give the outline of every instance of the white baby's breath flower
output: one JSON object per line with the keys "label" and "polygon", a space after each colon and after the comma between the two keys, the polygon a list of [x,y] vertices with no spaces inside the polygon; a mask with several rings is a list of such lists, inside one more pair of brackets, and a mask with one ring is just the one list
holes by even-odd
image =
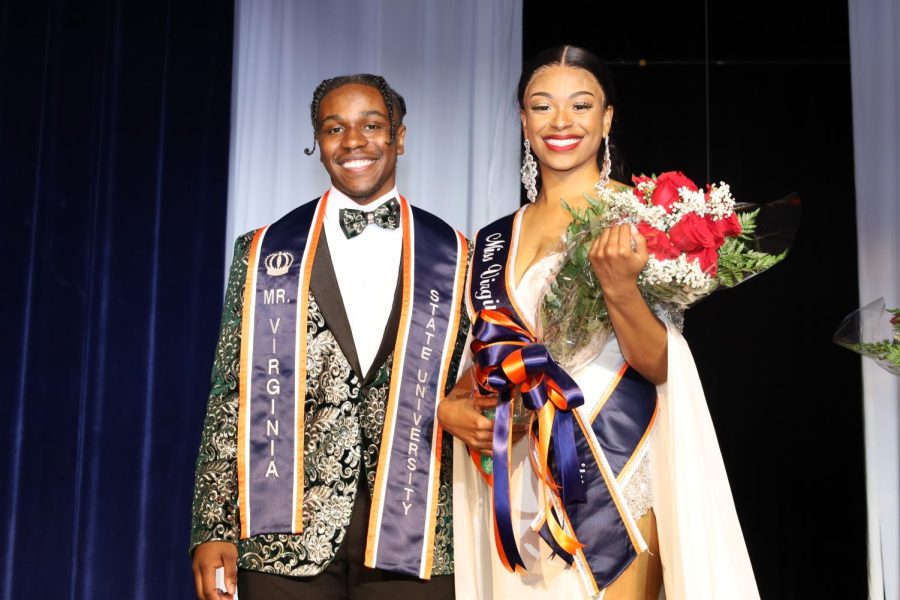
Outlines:
{"label": "white baby's breath flower", "polygon": [[687,187],[681,187],[678,191],[680,200],[673,203],[668,214],[664,208],[644,201],[639,196],[645,195],[649,198],[655,188],[655,182],[645,181],[636,185],[636,191],[625,188],[615,189],[605,188],[599,191],[599,201],[608,208],[610,221],[637,223],[643,221],[660,231],[667,232],[687,214],[694,213],[701,217],[711,216],[713,220],[719,220],[730,216],[734,211],[735,202],[730,192],[730,188],[725,182],[711,186],[708,194],[702,190],[692,190]]}
{"label": "white baby's breath flower", "polygon": [[710,190],[708,206],[708,213],[712,215],[714,221],[729,217],[734,211],[735,202],[730,192],[730,187],[723,181],[718,185],[710,186]]}
{"label": "white baby's breath flower", "polygon": [[708,289],[716,281],[703,271],[696,259],[688,259],[684,253],[673,259],[660,260],[651,256],[641,276],[643,283],[654,286],[663,286],[684,287],[696,292]]}
{"label": "white baby's breath flower", "polygon": [[[612,222],[621,221],[633,223],[644,221],[660,230],[666,227],[666,212],[662,207],[651,205],[641,201],[631,190],[625,189],[617,190],[605,189],[600,192],[600,201],[607,206]],[[645,186],[646,182],[637,187]]]}
{"label": "white baby's breath flower", "polygon": [[702,217],[706,215],[707,211],[707,206],[705,194],[702,190],[691,190],[685,186],[678,189],[680,200],[672,204],[671,208],[671,212],[667,217],[667,230],[673,226],[685,215],[689,213],[696,213]]}

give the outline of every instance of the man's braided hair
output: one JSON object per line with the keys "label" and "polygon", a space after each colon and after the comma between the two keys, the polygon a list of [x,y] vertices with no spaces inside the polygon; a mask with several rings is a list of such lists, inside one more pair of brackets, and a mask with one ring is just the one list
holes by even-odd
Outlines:
{"label": "man's braided hair", "polygon": [[362,73],[352,75],[340,76],[323,80],[315,89],[310,107],[310,113],[314,136],[313,146],[304,150],[306,155],[311,155],[316,150],[316,134],[318,130],[319,109],[321,101],[329,93],[347,84],[358,84],[368,86],[377,89],[382,96],[388,111],[388,116],[390,123],[390,139],[388,143],[391,144],[395,141],[397,125],[401,124],[406,113],[406,107],[404,98],[390,86],[382,76]]}

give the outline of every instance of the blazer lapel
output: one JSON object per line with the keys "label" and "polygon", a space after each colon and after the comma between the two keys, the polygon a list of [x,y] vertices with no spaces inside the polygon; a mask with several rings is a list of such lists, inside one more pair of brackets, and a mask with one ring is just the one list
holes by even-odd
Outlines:
{"label": "blazer lapel", "polygon": [[362,381],[363,378],[357,352],[348,318],[334,270],[327,241],[327,235],[320,236],[312,271],[310,278],[310,287],[328,327],[352,369]]}
{"label": "blazer lapel", "polygon": [[403,284],[403,269],[402,271],[403,260],[401,255],[398,275],[391,312],[378,350],[370,367],[363,381],[365,385],[372,382],[394,348],[399,328],[400,315],[402,306]]}

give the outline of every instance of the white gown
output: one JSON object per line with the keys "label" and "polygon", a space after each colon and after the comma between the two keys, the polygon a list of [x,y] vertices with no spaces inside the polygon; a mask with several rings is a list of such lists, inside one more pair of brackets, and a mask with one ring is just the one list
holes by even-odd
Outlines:
{"label": "white gown", "polygon": [[[647,449],[649,461],[649,476],[663,568],[664,597],[670,600],[751,600],[759,597],[709,412],[690,350],[679,331],[668,322],[668,383],[658,386],[659,412]],[[456,598],[473,600],[549,598],[591,598],[590,585],[560,558],[550,558],[551,550],[530,525],[544,503],[528,457],[527,438],[512,446],[511,457],[510,491],[514,525],[519,533],[518,547],[527,569],[526,575],[507,572],[498,559],[494,542],[490,490],[476,469],[463,442],[454,439],[453,513]],[[513,286],[516,302],[532,323],[542,294],[559,257],[549,256],[531,266],[517,288]],[[571,374],[586,396],[601,394],[622,359],[614,339],[591,364]],[[638,513],[642,494],[625,494]],[[631,482],[632,493],[643,482]],[[628,474],[637,480],[643,474]]]}

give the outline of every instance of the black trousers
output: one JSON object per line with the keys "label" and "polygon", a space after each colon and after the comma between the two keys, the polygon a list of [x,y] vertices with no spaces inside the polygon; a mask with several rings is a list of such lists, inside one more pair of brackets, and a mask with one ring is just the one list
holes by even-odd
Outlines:
{"label": "black trousers", "polygon": [[347,534],[333,561],[322,573],[311,577],[295,577],[240,570],[238,574],[239,600],[364,600],[385,598],[391,600],[453,600],[455,592],[453,575],[434,576],[427,582],[414,577],[365,567],[364,562],[370,502],[368,490],[363,482],[358,491]]}

